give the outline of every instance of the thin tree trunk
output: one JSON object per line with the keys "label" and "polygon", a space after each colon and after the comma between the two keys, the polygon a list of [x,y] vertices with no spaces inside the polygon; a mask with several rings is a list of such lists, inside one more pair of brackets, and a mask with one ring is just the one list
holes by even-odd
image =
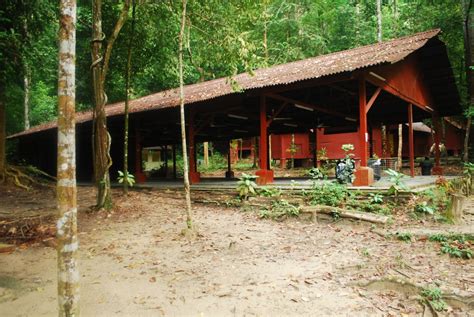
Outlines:
{"label": "thin tree trunk", "polygon": [[124,145],[123,143],[124,161],[123,171],[124,175],[123,186],[123,191],[125,195],[128,194],[128,181],[129,177],[128,166],[128,152],[129,130],[129,110],[130,88],[131,71],[132,55],[132,51],[135,29],[135,22],[136,4],[135,0],[131,0],[132,2],[132,23],[127,52],[126,80],[126,94],[124,114]]}
{"label": "thin tree trunk", "polygon": [[377,0],[377,38],[378,42],[382,42],[382,13],[381,0]]}
{"label": "thin tree trunk", "polygon": [[469,138],[471,127],[472,122],[472,118],[469,116],[467,119],[465,135],[464,140],[464,147],[463,160],[464,162],[468,162],[469,160]]}
{"label": "thin tree trunk", "polygon": [[57,184],[57,200],[59,215],[57,226],[57,237],[58,243],[57,247],[58,259],[58,294],[59,316],[79,316],[79,281],[80,277],[77,262],[78,241],[77,232],[77,207],[75,147],[75,50],[76,42],[75,35],[76,13],[76,0],[61,0],[60,5],[59,53],[58,88],[58,117]]}
{"label": "thin tree trunk", "polygon": [[187,0],[182,0],[182,8],[181,23],[179,37],[179,66],[178,64],[179,72],[179,80],[180,86],[179,90],[180,106],[181,135],[182,139],[183,167],[184,185],[186,200],[186,225],[189,230],[194,230],[193,221],[193,213],[191,203],[188,160],[187,151],[186,133],[185,126],[185,113],[184,108],[185,102],[184,87],[183,64],[183,41],[185,29],[186,17],[186,10]]}
{"label": "thin tree trunk", "polygon": [[121,13],[115,25],[112,33],[107,40],[107,45],[104,53],[102,55],[102,43],[104,36],[102,29],[102,13],[101,15],[102,4],[102,0],[93,0],[92,20],[92,59],[93,61],[91,66],[94,92],[94,140],[93,144],[94,150],[94,176],[97,188],[97,198],[96,209],[104,208],[108,210],[112,207],[112,201],[109,169],[112,164],[110,153],[111,137],[107,129],[107,120],[105,110],[105,106],[107,103],[107,96],[105,92],[105,87],[106,77],[108,72],[109,62],[113,46],[127,18],[131,0],[125,0]]}
{"label": "thin tree trunk", "polygon": [[6,158],[6,124],[5,101],[5,93],[4,86],[0,81],[0,184],[5,180]]}
{"label": "thin tree trunk", "polygon": [[[472,108],[474,104],[474,74],[472,69],[474,58],[474,42],[471,37],[474,35],[474,9],[472,6],[472,0],[464,0],[463,6],[464,20],[464,35],[465,57],[466,81],[467,79],[468,93],[469,93],[468,100],[469,100],[468,107]],[[470,132],[472,121],[470,114],[471,111],[468,111],[467,118],[467,122],[466,131],[464,139],[464,149],[463,160],[468,163],[469,160],[469,142]]]}
{"label": "thin tree trunk", "polygon": [[29,102],[30,92],[30,76],[31,78],[29,66],[25,63],[24,68],[25,68],[24,79],[24,130],[28,130],[30,128],[29,113],[29,108],[30,100]]}
{"label": "thin tree trunk", "polygon": [[398,126],[398,147],[397,160],[398,170],[401,171],[402,167],[402,156],[403,138],[403,126],[404,125],[400,124]]}

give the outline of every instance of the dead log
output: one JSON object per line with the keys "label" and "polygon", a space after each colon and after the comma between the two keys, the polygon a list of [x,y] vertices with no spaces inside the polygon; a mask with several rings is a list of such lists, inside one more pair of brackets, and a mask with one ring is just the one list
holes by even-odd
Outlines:
{"label": "dead log", "polygon": [[386,216],[368,213],[355,211],[356,210],[350,210],[337,207],[328,206],[322,205],[316,205],[314,206],[308,206],[302,207],[301,212],[306,213],[314,213],[313,217],[319,213],[332,215],[337,214],[339,217],[346,218],[361,220],[373,223],[377,223],[386,224],[389,218]]}

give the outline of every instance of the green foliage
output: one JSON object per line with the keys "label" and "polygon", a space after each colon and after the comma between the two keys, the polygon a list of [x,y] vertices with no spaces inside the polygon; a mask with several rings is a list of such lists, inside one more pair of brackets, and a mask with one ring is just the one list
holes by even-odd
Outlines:
{"label": "green foliage", "polygon": [[468,234],[436,234],[429,236],[429,241],[437,242],[441,242],[441,253],[448,254],[452,257],[467,259],[472,259],[474,256],[473,250],[469,247],[472,246],[472,241],[474,241],[474,235]]}
{"label": "green foliage", "polygon": [[450,243],[448,242],[441,242],[441,252],[447,254],[448,254],[452,257],[460,258],[465,259],[472,259],[474,254],[472,250],[469,248],[465,242],[455,241]]}
{"label": "green foliage", "polygon": [[327,174],[324,173],[326,172],[321,169],[316,167],[312,167],[308,172],[309,176],[314,180],[325,179],[327,178]]}
{"label": "green foliage", "polygon": [[428,206],[428,202],[424,201],[423,202],[416,204],[414,209],[415,211],[416,212],[424,214],[434,214],[435,210],[435,208],[429,205]]}
{"label": "green foliage", "polygon": [[444,300],[442,298],[442,292],[439,288],[435,287],[431,287],[433,288],[426,288],[422,290],[421,294],[424,299],[428,302],[435,311],[443,311],[447,310],[448,306]]}
{"label": "green foliage", "polygon": [[321,184],[317,184],[316,181],[313,185],[311,190],[306,193],[309,197],[311,204],[316,205],[320,204],[330,206],[338,206],[345,201],[348,196],[348,192],[347,188],[343,185],[337,183],[331,182],[325,182]]}
{"label": "green foliage", "polygon": [[300,212],[300,208],[296,205],[291,203],[283,199],[279,199],[281,200],[276,200],[272,202],[270,210],[262,210],[260,214],[260,218],[269,218],[278,220],[287,217],[294,217],[298,216]]}
{"label": "green foliage", "polygon": [[135,184],[135,180],[134,175],[128,172],[126,176],[125,173],[119,170],[118,173],[117,181],[121,184],[125,181],[129,186],[133,186]]}
{"label": "green foliage", "polygon": [[259,187],[257,192],[259,196],[268,197],[277,197],[281,196],[281,191],[279,188],[271,187]]}
{"label": "green foliage", "polygon": [[382,204],[383,202],[383,195],[378,193],[369,193],[369,198],[370,196],[369,203],[374,204]]}
{"label": "green foliage", "polygon": [[397,232],[396,235],[398,240],[404,241],[407,242],[411,242],[413,238],[413,235],[411,233],[405,232]]}
{"label": "green foliage", "polygon": [[405,176],[404,174],[391,169],[389,169],[385,172],[390,176],[389,180],[392,184],[388,190],[388,194],[391,195],[398,196],[399,192],[402,191],[406,191],[409,189],[408,188],[402,179],[406,177]]}
{"label": "green foliage", "polygon": [[239,197],[244,200],[248,200],[249,197],[257,195],[257,192],[258,186],[255,182],[255,181],[258,176],[252,175],[250,175],[243,173],[241,177],[237,183],[238,187],[237,188]]}

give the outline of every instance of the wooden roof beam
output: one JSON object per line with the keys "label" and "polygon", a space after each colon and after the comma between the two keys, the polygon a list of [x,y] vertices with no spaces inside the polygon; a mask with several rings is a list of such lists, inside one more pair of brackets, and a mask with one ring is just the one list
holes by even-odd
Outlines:
{"label": "wooden roof beam", "polygon": [[337,111],[331,110],[325,107],[323,107],[309,103],[297,100],[276,94],[272,93],[265,94],[267,97],[278,100],[284,101],[288,103],[291,103],[300,105],[306,107],[311,108],[317,111],[331,115],[344,118],[348,118],[351,121],[356,119],[348,116],[348,115]]}

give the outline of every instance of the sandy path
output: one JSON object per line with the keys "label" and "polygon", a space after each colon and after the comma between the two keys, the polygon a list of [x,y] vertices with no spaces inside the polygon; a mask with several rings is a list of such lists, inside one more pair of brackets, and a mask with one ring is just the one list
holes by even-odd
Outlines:
{"label": "sandy path", "polygon": [[[80,219],[81,242],[80,267],[82,275],[81,286],[81,308],[83,316],[160,316],[253,316],[301,315],[350,316],[418,315],[423,309],[414,301],[407,301],[405,296],[391,291],[369,293],[353,285],[358,282],[378,277],[395,276],[409,279],[422,284],[440,283],[441,287],[474,295],[474,273],[472,261],[455,260],[439,255],[435,244],[421,241],[412,243],[388,240],[370,232],[369,226],[359,226],[316,224],[293,220],[281,223],[257,219],[254,214],[228,209],[196,205],[196,217],[201,235],[196,241],[189,242],[180,235],[184,222],[180,197],[166,198],[158,192],[135,193],[125,202],[120,202],[120,211],[108,217],[82,215]],[[56,254],[53,248],[31,247],[0,256],[0,294],[0,311],[2,316],[56,316]],[[85,206],[91,203],[88,197],[82,201]],[[462,316],[470,315],[466,311],[458,313]]]}

